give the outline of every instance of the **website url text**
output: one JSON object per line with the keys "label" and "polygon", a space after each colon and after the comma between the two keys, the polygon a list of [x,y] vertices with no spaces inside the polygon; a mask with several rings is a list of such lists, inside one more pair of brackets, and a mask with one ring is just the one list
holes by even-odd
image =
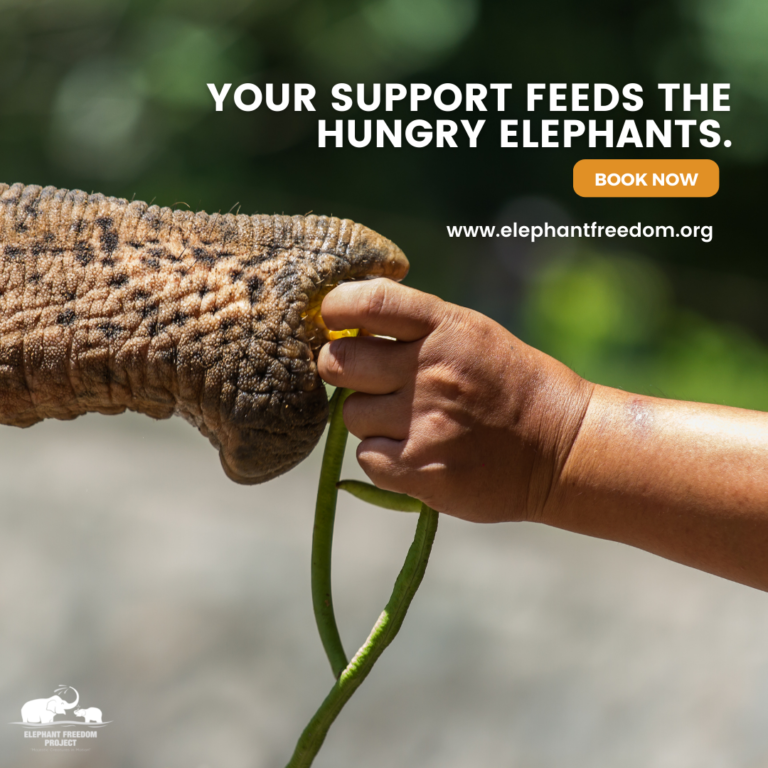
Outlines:
{"label": "website url text", "polygon": [[494,237],[513,238],[526,238],[533,242],[539,239],[551,237],[564,238],[599,238],[603,237],[638,238],[665,238],[669,237],[698,238],[707,244],[713,240],[713,227],[709,225],[683,226],[677,229],[673,226],[636,224],[631,226],[604,226],[596,223],[577,225],[563,225],[555,226],[548,223],[541,225],[518,225],[516,221],[511,226],[507,225],[499,227],[492,225],[483,226],[447,225],[448,236],[452,238],[490,238]]}

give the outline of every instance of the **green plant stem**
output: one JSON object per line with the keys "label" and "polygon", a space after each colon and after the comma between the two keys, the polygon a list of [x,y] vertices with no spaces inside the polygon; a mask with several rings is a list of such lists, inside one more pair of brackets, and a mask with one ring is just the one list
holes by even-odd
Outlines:
{"label": "green plant stem", "polygon": [[343,490],[360,499],[374,505],[391,510],[418,514],[421,510],[421,503],[416,499],[404,494],[383,490],[371,484],[354,480],[343,480],[335,484],[339,490]]}
{"label": "green plant stem", "polygon": [[308,768],[321,747],[331,725],[345,704],[367,676],[378,658],[399,631],[411,602],[422,580],[428,561],[438,524],[438,513],[425,505],[422,505],[413,542],[410,547],[404,564],[397,578],[390,599],[373,628],[366,641],[346,667],[300,737],[292,757],[286,768]]}
{"label": "green plant stem", "polygon": [[342,405],[351,390],[338,388],[330,400],[329,429],[323,457],[316,503],[311,560],[311,588],[314,614],[319,634],[335,678],[339,679],[348,664],[336,623],[332,595],[331,572],[333,532],[338,491],[336,487],[340,475],[348,433],[342,418]]}

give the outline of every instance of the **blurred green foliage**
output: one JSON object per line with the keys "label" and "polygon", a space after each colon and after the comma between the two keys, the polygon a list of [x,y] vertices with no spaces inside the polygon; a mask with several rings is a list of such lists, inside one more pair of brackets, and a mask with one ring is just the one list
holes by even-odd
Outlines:
{"label": "blurred green foliage", "polygon": [[[252,212],[324,212],[361,220],[397,241],[413,261],[411,284],[484,311],[596,380],[651,393],[768,408],[768,370],[763,342],[768,336],[763,288],[768,284],[764,203],[768,195],[768,7],[757,0],[675,0],[509,3],[499,0],[53,0],[0,0],[0,179],[80,188],[199,209]],[[733,148],[613,151],[611,157],[713,157],[722,167],[721,192],[710,200],[584,200],[571,192],[571,168],[579,158],[605,156],[606,150],[500,150],[495,125],[500,117],[521,119],[526,82],[639,82],[648,97],[639,119],[700,117],[690,113],[666,115],[656,94],[657,82],[730,82],[732,112],[716,114]],[[506,115],[491,113],[478,149],[318,149],[317,119],[387,117],[352,111],[342,115],[330,109],[330,88],[335,82],[515,83]],[[505,223],[514,210],[521,225],[552,216],[573,223],[714,225],[713,243],[690,239],[625,241],[633,256],[616,252],[616,241],[523,243],[448,238],[445,225]],[[316,113],[214,111],[206,83],[311,83],[317,88]],[[417,116],[425,119],[479,117],[424,108]]]}
{"label": "blurred green foliage", "polygon": [[529,341],[572,367],[588,379],[643,394],[733,405],[768,411],[768,348],[742,327],[728,323],[716,323],[692,311],[672,304],[670,286],[662,271],[647,259],[580,251],[575,257],[556,261],[537,275],[527,297],[525,310]]}

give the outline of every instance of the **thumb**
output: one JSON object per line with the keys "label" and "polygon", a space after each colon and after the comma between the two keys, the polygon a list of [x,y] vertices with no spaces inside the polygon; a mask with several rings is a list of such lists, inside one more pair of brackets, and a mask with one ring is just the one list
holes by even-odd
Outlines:
{"label": "thumb", "polygon": [[383,278],[362,281],[343,283],[331,291],[323,300],[321,312],[325,323],[329,329],[363,328],[372,334],[388,336],[404,341],[415,341],[424,337],[437,327],[444,317],[448,305],[440,298]]}

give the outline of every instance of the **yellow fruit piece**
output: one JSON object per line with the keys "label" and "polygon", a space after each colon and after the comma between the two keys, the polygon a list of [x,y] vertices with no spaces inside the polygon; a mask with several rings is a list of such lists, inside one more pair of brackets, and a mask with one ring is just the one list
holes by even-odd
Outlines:
{"label": "yellow fruit piece", "polygon": [[313,329],[319,332],[326,340],[330,341],[341,338],[350,337],[354,337],[358,335],[360,329],[348,329],[336,331],[328,329],[321,315],[321,308],[323,297],[331,290],[331,286],[329,288],[314,298],[301,317],[306,321],[309,330]]}
{"label": "yellow fruit piece", "polygon": [[331,340],[348,337],[354,337],[358,335],[360,329],[344,329],[346,330],[334,331],[326,330],[325,334],[328,339]]}

